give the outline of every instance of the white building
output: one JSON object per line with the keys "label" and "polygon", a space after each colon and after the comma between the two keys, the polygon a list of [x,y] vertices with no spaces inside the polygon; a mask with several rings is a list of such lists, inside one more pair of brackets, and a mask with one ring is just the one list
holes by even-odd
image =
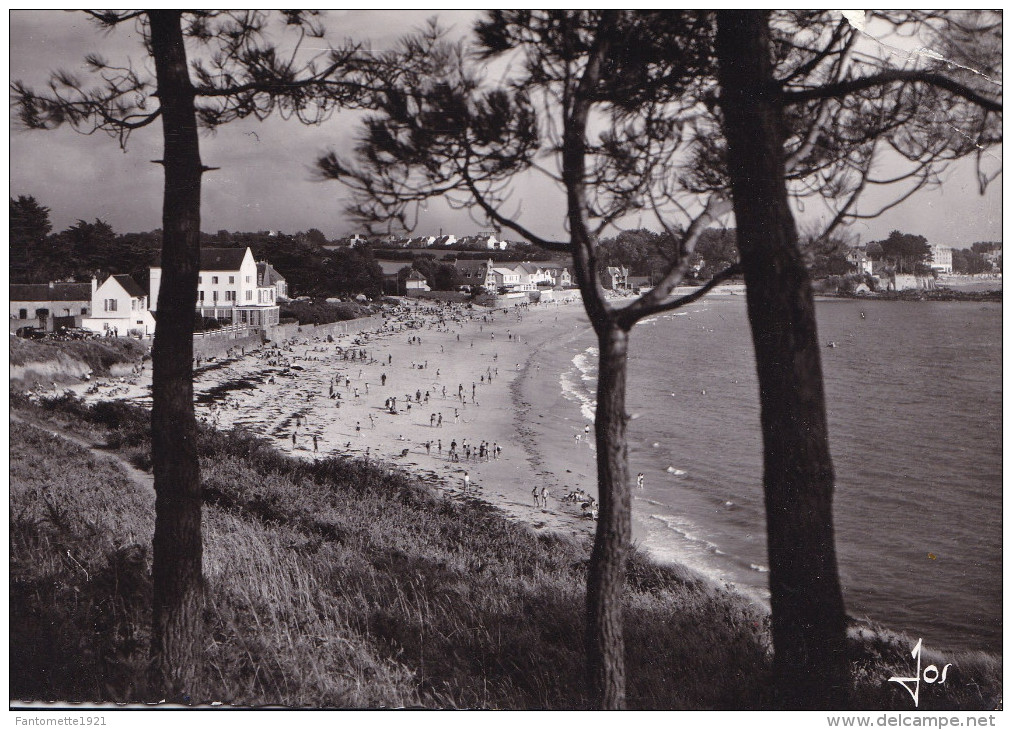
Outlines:
{"label": "white building", "polygon": [[[258,276],[258,267],[251,250],[247,248],[202,248],[201,253],[196,310],[201,316],[260,328],[280,323],[277,284],[260,283],[267,280]],[[156,309],[161,276],[161,267],[152,267],[150,277],[152,312]]]}
{"label": "white building", "polygon": [[148,308],[148,297],[142,288],[128,275],[113,275],[100,285],[94,279],[91,307],[91,316],[82,319],[82,327],[101,334],[110,334],[114,336],[132,336],[149,337],[153,335],[155,330],[155,320]]}
{"label": "white building", "polygon": [[931,251],[929,265],[936,272],[948,274],[952,273],[952,247],[936,244],[929,244],[930,250]]}
{"label": "white building", "polygon": [[495,286],[497,290],[505,289],[511,291],[521,291],[521,273],[505,267],[493,267],[492,272],[495,282]]}
{"label": "white building", "polygon": [[51,282],[47,284],[11,284],[9,288],[11,331],[24,326],[37,326],[51,330],[56,326],[56,319],[61,318],[70,325],[78,326],[80,318],[89,316],[92,295],[97,285],[93,279],[93,283]]}
{"label": "white building", "polygon": [[430,291],[430,288],[425,277],[419,272],[412,268],[407,276],[405,280],[405,291]]}

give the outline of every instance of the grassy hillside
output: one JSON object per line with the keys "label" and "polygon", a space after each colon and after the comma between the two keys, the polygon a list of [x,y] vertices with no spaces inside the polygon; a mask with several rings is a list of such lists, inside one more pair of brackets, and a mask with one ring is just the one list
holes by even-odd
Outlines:
{"label": "grassy hillside", "polygon": [[[247,433],[202,434],[207,638],[199,699],[234,703],[358,707],[403,706],[573,709],[585,707],[581,652],[587,544],[544,534],[507,520],[482,502],[439,497],[405,475],[360,460],[328,459],[312,463],[283,456]],[[150,616],[150,549],[153,497],[144,481],[111,458],[67,443],[49,431],[76,429],[90,438],[110,439],[126,455],[143,464],[143,417],[124,407],[85,408],[67,400],[51,411],[18,401],[14,415],[46,426],[11,428],[11,665],[11,699],[151,700],[142,682]],[[770,651],[767,616],[738,596],[636,555],[631,561],[625,612],[630,706],[655,709],[760,708],[767,704]],[[910,697],[884,679],[906,669],[907,646],[876,637],[854,646],[861,707],[907,709]],[[990,707],[1000,692],[1000,662],[986,657],[960,657],[945,686],[920,692],[923,707]]]}

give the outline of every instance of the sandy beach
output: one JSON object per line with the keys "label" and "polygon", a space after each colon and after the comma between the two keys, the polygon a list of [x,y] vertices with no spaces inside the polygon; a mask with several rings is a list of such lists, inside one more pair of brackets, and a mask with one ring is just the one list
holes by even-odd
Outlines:
{"label": "sandy beach", "polygon": [[[552,303],[500,309],[451,307],[419,302],[400,307],[383,330],[328,338],[298,336],[237,358],[215,361],[201,368],[195,378],[196,415],[224,431],[236,425],[270,439],[277,448],[305,459],[340,456],[366,458],[409,472],[455,499],[481,499],[535,528],[590,535],[595,521],[579,502],[562,499],[576,488],[597,497],[593,437],[581,422],[565,433],[540,427],[539,421],[559,396],[558,373],[543,373],[534,356],[541,350],[578,335],[590,327],[581,303]],[[150,403],[150,369],[137,377],[74,389],[92,399],[118,398]],[[545,488],[547,500],[536,506],[533,491]]]}

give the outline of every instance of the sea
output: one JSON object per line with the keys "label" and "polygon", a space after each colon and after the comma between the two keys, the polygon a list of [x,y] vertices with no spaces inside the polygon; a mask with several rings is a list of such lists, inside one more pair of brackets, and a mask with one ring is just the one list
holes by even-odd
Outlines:
{"label": "sea", "polygon": [[[923,640],[925,648],[1002,652],[1002,311],[1000,303],[871,301],[828,298],[816,304],[836,484],[834,510],[839,567],[848,614]],[[757,380],[744,296],[718,295],[638,324],[631,334],[628,390],[630,474],[644,473],[644,488],[633,488],[634,540],[657,559],[682,563],[757,600],[768,602],[768,573],[762,491],[762,451]],[[552,350],[568,415],[555,414],[562,429],[593,419],[598,353],[589,327]]]}

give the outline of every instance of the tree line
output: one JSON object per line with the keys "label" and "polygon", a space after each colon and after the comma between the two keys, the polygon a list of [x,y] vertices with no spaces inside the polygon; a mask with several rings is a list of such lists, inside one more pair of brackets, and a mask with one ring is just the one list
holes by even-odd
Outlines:
{"label": "tree line", "polygon": [[[133,23],[154,66],[154,78],[142,76],[145,63],[119,67],[89,56],[100,81],[88,89],[68,74],[56,75],[48,93],[12,84],[21,119],[31,129],[70,124],[81,132],[108,131],[125,142],[132,132],[161,121],[165,146],[160,315],[153,356],[152,458],[157,498],[153,577],[152,681],[161,698],[199,699],[196,677],[203,644],[199,465],[193,445],[192,320],[200,246],[200,187],[205,173],[196,130],[278,112],[313,124],[339,109],[369,109],[353,157],[324,156],[319,171],[351,189],[351,211],[364,225],[409,225],[427,199],[448,197],[545,249],[567,253],[600,347],[596,427],[600,513],[587,578],[585,641],[588,688],[595,708],[622,709],[626,695],[622,605],[631,532],[625,397],[628,340],[638,320],[687,305],[730,277],[743,275],[759,383],[776,703],[781,709],[846,707],[850,660],[833,533],[833,471],[810,278],[788,200],[818,198],[834,212],[819,240],[849,220],[876,213],[861,207],[867,187],[905,184],[896,199],[935,183],[950,162],[975,155],[982,184],[992,175],[979,151],[1001,141],[1000,14],[947,11],[875,11],[867,20],[896,33],[916,32],[953,65],[925,58],[901,69],[862,43],[860,25],[834,11],[551,11],[488,11],[468,42],[450,43],[435,25],[380,53],[351,42],[300,63],[268,42],[265,15],[251,11],[103,11],[90,14],[102,28]],[[616,219],[637,213],[652,216],[672,239],[655,288],[631,302],[612,304],[601,285],[602,235]],[[509,203],[512,184],[540,171],[555,181],[566,204],[559,214],[567,235],[556,240],[526,227]],[[674,298],[671,291],[690,276],[703,234],[733,213],[737,256],[689,295]],[[287,10],[283,28],[302,36],[322,37],[315,15]],[[511,72],[496,83],[483,72],[487,60],[505,60]],[[875,171],[884,153],[892,169],[887,180]]]}
{"label": "tree line", "polygon": [[[148,287],[149,267],[160,265],[163,234],[161,230],[139,233],[116,233],[110,224],[100,218],[90,222],[81,219],[63,231],[53,233],[49,209],[30,195],[10,199],[10,262],[12,283],[42,283],[61,280],[89,281],[93,276],[102,279],[111,274],[130,274],[144,289]],[[370,247],[330,250],[322,247],[328,241],[317,229],[291,235],[262,232],[230,232],[221,230],[214,234],[200,233],[201,247],[250,247],[255,259],[269,261],[288,281],[290,296],[345,297],[361,293],[374,298],[382,293],[383,274]]]}

